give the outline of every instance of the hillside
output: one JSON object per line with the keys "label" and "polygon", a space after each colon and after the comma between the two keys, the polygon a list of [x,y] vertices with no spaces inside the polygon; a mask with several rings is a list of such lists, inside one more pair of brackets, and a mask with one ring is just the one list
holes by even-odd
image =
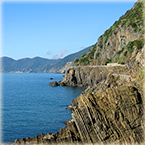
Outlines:
{"label": "hillside", "polygon": [[45,65],[45,69],[48,70],[50,71],[48,72],[55,72],[60,71],[58,70],[65,66],[67,62],[72,62],[73,61],[81,55],[86,54],[92,46],[90,46],[80,51],[69,55],[65,57],[58,62],[49,70],[47,65],[46,67]]}
{"label": "hillside", "polygon": [[[143,3],[139,2],[135,4],[135,5],[132,9],[127,11],[125,15],[122,16],[119,20],[115,22],[113,26],[110,27],[110,29],[106,30],[104,34],[99,37],[97,43],[94,45],[92,47],[85,55],[81,55],[80,57],[75,60],[75,64],[73,65],[100,65],[105,64],[112,62],[117,62],[121,64],[125,64],[129,63],[131,59],[132,59],[141,53],[141,50],[143,46]],[[142,64],[141,60],[138,60],[139,63]]]}
{"label": "hillside", "polygon": [[32,73],[50,72],[56,72],[61,68],[68,62],[73,61],[82,54],[86,54],[91,47],[91,46],[73,54],[71,54],[67,56],[62,59],[47,59],[39,57],[32,58],[25,58],[17,60],[11,59],[13,58],[5,57],[0,58],[0,62],[1,61],[3,65],[2,64],[1,72],[5,73],[14,72]]}
{"label": "hillside", "polygon": [[55,63],[59,61],[60,60],[51,60],[38,57],[32,58],[33,59],[27,58],[16,60],[13,59],[8,57],[2,57],[1,59],[2,65],[2,69],[0,70],[4,73],[13,72],[22,72],[26,73],[35,72],[43,72],[45,71],[44,68],[45,65],[49,65],[50,67],[55,64]]}

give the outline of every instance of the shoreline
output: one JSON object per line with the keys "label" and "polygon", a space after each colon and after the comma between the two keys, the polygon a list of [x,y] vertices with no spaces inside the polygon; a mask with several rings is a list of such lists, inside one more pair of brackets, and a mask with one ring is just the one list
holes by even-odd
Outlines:
{"label": "shoreline", "polygon": [[[138,131],[138,126],[140,126],[142,114],[142,110],[137,116],[135,112],[125,113],[130,110],[134,105],[138,111],[142,108],[142,98],[140,98],[141,94],[134,84],[136,84],[135,80],[129,70],[122,67],[119,68],[113,67],[103,69],[97,68],[90,68],[86,67],[81,69],[75,68],[71,69],[67,71],[65,76],[60,83],[65,83],[65,86],[80,86],[81,79],[85,71],[86,74],[83,80],[83,86],[87,86],[84,92],[81,93],[77,98],[73,99],[71,104],[67,107],[72,110],[72,119],[65,122],[66,126],[60,129],[58,132],[51,134],[50,133],[43,135],[42,134],[32,138],[24,138],[20,140],[15,140],[15,145],[22,143],[27,143],[31,142],[33,144],[37,143],[44,144],[57,144],[61,143],[65,144],[66,143],[83,144],[87,143],[94,144],[98,139],[97,143],[98,142],[106,143],[105,138],[112,141],[117,143],[119,141],[113,139],[109,134],[110,130],[115,133],[118,129],[116,127],[119,125],[123,124],[128,127],[120,127],[125,130],[128,128],[130,132],[134,131],[132,129],[133,125]],[[142,141],[142,137],[140,133],[139,137],[134,137],[129,132],[129,136],[136,140],[137,140],[141,143]],[[101,133],[99,128],[99,126],[103,126],[101,125],[106,126]],[[94,137],[90,134],[94,134],[94,131],[97,131],[100,137],[96,133],[96,137]],[[118,133],[124,137],[120,141],[127,137],[125,132],[123,136],[121,133],[122,131]],[[96,129],[95,125],[97,121],[99,123]],[[91,85],[89,85],[90,81],[90,75],[92,80]],[[132,121],[126,123],[126,119]],[[92,132],[89,131],[89,128],[91,128]],[[104,137],[101,140],[101,136],[106,136]],[[133,114],[132,118],[129,114]],[[115,129],[111,127],[115,125]],[[119,106],[119,110],[122,112],[117,111]],[[111,137],[107,138],[108,134]],[[102,71],[100,80],[100,73]],[[88,74],[93,74],[94,72],[94,76]],[[132,102],[131,100],[137,100]],[[119,114],[116,116],[113,114]],[[118,100],[118,95],[120,97]],[[131,122],[136,122],[135,124]],[[107,131],[105,128],[108,128]],[[112,121],[112,125],[110,124]],[[138,122],[136,120],[137,118]]]}

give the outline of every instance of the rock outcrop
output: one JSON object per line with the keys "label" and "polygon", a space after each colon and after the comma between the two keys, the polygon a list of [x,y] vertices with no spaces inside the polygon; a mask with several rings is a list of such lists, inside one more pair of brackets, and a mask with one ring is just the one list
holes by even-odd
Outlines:
{"label": "rock outcrop", "polygon": [[57,72],[59,73],[64,73],[73,66],[74,62],[70,62],[66,63],[66,65]]}
{"label": "rock outcrop", "polygon": [[51,86],[59,86],[58,82],[54,81],[48,84]]}
{"label": "rock outcrop", "polygon": [[54,87],[59,86],[66,86],[66,84],[64,82],[60,81],[59,82],[53,81],[54,82],[50,82],[49,85]]}
{"label": "rock outcrop", "polygon": [[[137,88],[136,88],[130,83],[124,81],[121,76],[116,76],[116,74],[110,74],[105,81],[98,83],[96,87],[90,87],[78,97],[72,101],[71,105],[67,108],[72,111],[72,119],[65,122],[66,126],[56,133],[37,136],[33,138],[28,138],[14,141],[17,144],[27,143],[38,144],[67,144],[72,143],[77,144],[77,143],[81,144],[85,144],[85,143],[89,144],[112,143],[116,144],[127,143],[142,143],[144,139],[143,138],[143,101],[140,93]],[[124,85],[120,85],[121,82],[124,82]],[[101,87],[98,86],[103,86]]]}
{"label": "rock outcrop", "polygon": [[[77,65],[99,65],[106,64],[109,62],[117,62],[121,64],[125,64],[131,62],[129,61],[135,57],[137,57],[138,53],[141,53],[141,50],[143,46],[144,40],[144,32],[143,27],[144,29],[143,20],[144,20],[143,15],[143,9],[144,7],[142,2],[138,1],[132,9],[127,11],[125,15],[124,15],[117,21],[107,30],[106,30],[104,34],[99,37],[97,43],[94,45],[92,47],[85,55],[81,56],[77,59],[76,59],[74,64]],[[141,60],[138,59],[138,63],[142,64]]]}
{"label": "rock outcrop", "polygon": [[94,86],[101,81],[106,79],[109,73],[113,72],[116,73],[125,73],[129,75],[130,73],[127,67],[128,66],[123,65],[121,66],[99,66],[93,67],[89,66],[85,67],[86,66],[75,67],[70,69],[66,71],[65,77],[64,77],[62,82],[67,86]]}

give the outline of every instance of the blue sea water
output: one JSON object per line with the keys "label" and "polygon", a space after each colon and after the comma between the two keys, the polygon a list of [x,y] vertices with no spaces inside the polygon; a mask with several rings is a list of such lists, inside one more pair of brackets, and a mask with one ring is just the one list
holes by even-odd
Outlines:
{"label": "blue sea water", "polygon": [[42,133],[46,134],[49,133],[53,133],[57,132],[61,128],[65,126],[64,122],[70,119],[72,111],[64,109],[71,104],[71,100],[77,97],[85,89],[78,87],[61,87],[63,86],[53,87],[48,85],[52,80],[49,79],[53,77],[53,81],[59,81],[63,79],[63,74],[47,73],[7,73],[2,75],[2,142],[5,143],[12,142],[16,139],[19,139],[29,137],[34,137]]}

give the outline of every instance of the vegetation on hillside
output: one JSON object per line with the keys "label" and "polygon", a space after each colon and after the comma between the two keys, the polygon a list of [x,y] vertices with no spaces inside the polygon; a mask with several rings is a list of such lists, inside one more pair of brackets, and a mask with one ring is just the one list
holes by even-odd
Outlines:
{"label": "vegetation on hillside", "polygon": [[[125,64],[125,63],[129,62],[129,58],[131,58],[137,54],[139,52],[140,52],[143,47],[144,43],[144,39],[142,38],[139,39],[134,41],[129,42],[126,46],[121,49],[123,50],[117,51],[117,52],[115,56],[114,56],[112,60],[109,61],[112,62],[117,62],[121,64]],[[106,64],[108,63],[107,61],[109,60],[106,60]]]}
{"label": "vegetation on hillside", "polygon": [[[132,55],[136,54],[140,51],[143,46],[143,3],[141,2],[137,2],[134,7],[130,10],[129,10],[117,21],[109,28],[111,29],[106,30],[104,34],[99,37],[98,42],[94,45],[92,47],[85,55],[81,55],[80,57],[76,59],[74,65],[93,65],[97,62],[101,61],[102,54],[101,56],[102,49],[105,53],[107,47],[109,47],[110,43],[109,41],[108,43],[109,38],[114,34],[119,31],[125,31],[128,29],[134,30],[130,33],[138,33],[140,34],[140,38],[128,43],[126,43],[126,36],[122,35],[120,37],[119,43],[123,44],[122,48],[118,51],[114,52],[117,53],[113,55],[112,58],[106,57],[106,60],[101,62],[100,64],[106,64],[110,62],[117,62],[123,64],[130,60],[129,59],[133,57]],[[96,50],[99,50],[97,53]]]}
{"label": "vegetation on hillside", "polygon": [[108,38],[113,34],[116,28],[120,29],[122,28],[126,29],[130,27],[134,28],[135,33],[136,32],[138,31],[140,32],[142,31],[142,27],[140,26],[143,26],[143,3],[141,2],[137,2],[134,7],[130,10],[127,11],[126,14],[121,17],[120,18],[118,21],[116,21],[112,27],[106,31],[105,32],[103,36],[107,37],[106,38],[105,43],[107,43]]}
{"label": "vegetation on hillside", "polygon": [[93,56],[95,51],[95,47],[93,45],[92,48],[87,52],[87,56],[86,54],[81,55],[80,57],[75,60],[75,64],[79,63],[83,65],[87,65],[91,63],[90,62],[95,58]]}
{"label": "vegetation on hillside", "polygon": [[0,58],[0,62],[1,61],[3,65],[2,68],[0,68],[2,72],[19,72],[17,71],[26,72],[49,72],[51,69],[54,72],[56,72],[61,68],[68,62],[73,61],[82,54],[84,54],[93,46],[88,46],[90,47],[85,48],[82,50],[78,52],[71,54],[67,56],[62,59],[46,59],[38,57],[32,58],[33,59],[27,58],[25,58],[17,60],[12,59],[8,57],[4,57]]}

